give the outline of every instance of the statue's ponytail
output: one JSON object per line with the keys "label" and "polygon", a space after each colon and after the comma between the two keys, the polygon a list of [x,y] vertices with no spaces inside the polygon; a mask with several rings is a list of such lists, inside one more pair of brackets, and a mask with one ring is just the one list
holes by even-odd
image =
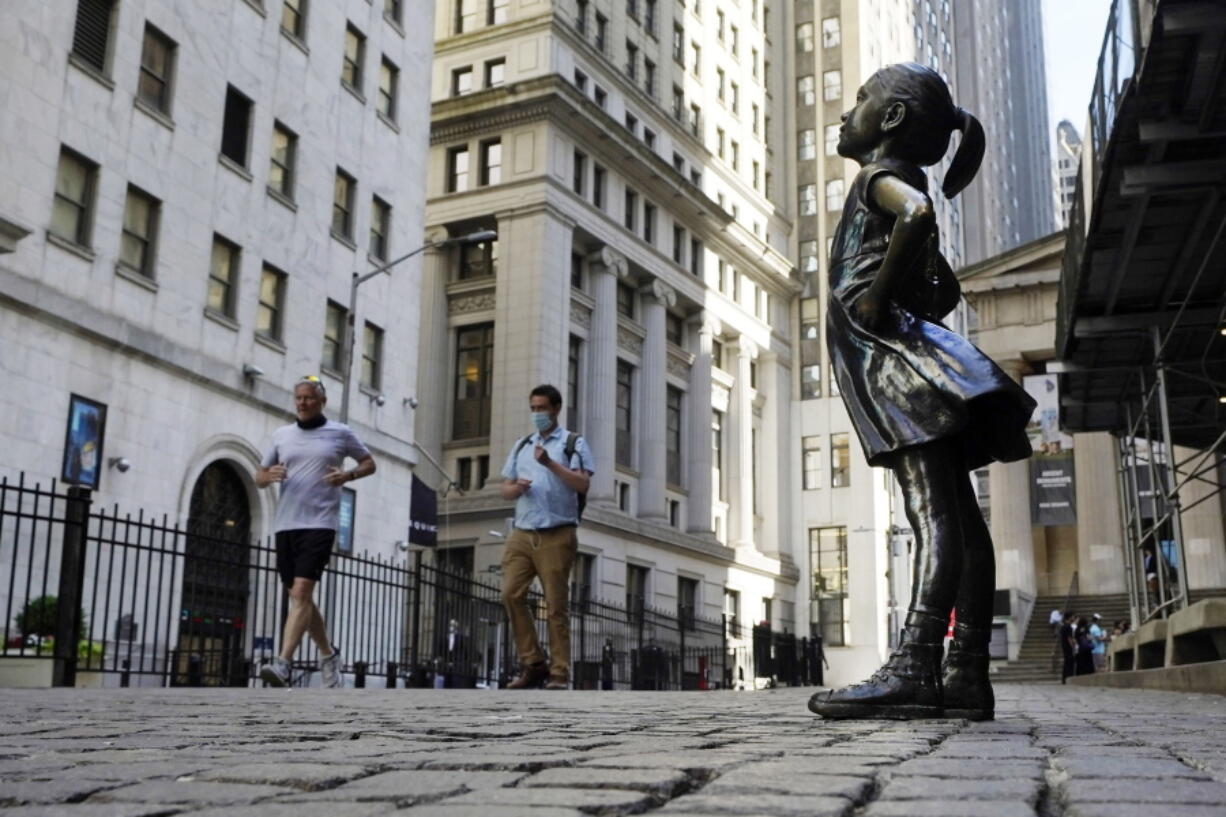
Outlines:
{"label": "statue's ponytail", "polygon": [[969,185],[978,171],[985,152],[985,136],[982,126],[974,116],[958,106],[955,113],[956,119],[955,128],[962,133],[961,140],[942,185],[942,191],[946,197],[951,199]]}

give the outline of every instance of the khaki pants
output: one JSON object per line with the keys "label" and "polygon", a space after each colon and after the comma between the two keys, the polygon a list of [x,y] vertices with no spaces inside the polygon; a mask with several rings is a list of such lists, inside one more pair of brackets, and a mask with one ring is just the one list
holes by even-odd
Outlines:
{"label": "khaki pants", "polygon": [[570,575],[577,551],[576,526],[562,526],[545,530],[513,530],[507,540],[502,561],[502,599],[507,610],[520,662],[525,667],[545,660],[538,640],[533,615],[526,601],[533,578],[539,576],[545,596],[551,657],[550,676],[557,679],[570,679],[570,636],[568,594]]}

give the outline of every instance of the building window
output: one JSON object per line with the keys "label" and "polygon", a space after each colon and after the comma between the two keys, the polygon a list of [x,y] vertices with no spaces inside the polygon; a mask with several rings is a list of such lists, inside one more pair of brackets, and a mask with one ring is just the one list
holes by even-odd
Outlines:
{"label": "building window", "polygon": [[343,368],[343,359],[344,337],[347,315],[347,309],[334,301],[328,300],[326,306],[324,334],[323,338],[321,367],[332,372],[341,372]]}
{"label": "building window", "polygon": [[497,239],[487,241],[462,244],[459,253],[459,261],[458,280],[471,280],[494,276],[497,269]]}
{"label": "building window", "polygon": [[616,480],[614,482],[617,505],[618,509],[623,512],[629,513],[630,509],[630,485],[627,483]]}
{"label": "building window", "polygon": [[[725,471],[723,467],[723,432],[724,416],[723,412],[713,409],[711,421],[712,441],[712,458],[713,480],[716,500],[725,501],[727,493],[726,488]],[[716,358],[713,350],[712,361],[715,365]]]}
{"label": "building window", "polygon": [[829,71],[823,73],[823,97],[825,101],[834,101],[840,99],[842,94],[841,72],[837,70]]}
{"label": "building window", "polygon": [[813,490],[821,488],[821,436],[804,436],[802,440],[802,462],[803,490]]}
{"label": "building window", "polygon": [[497,25],[507,22],[509,0],[488,0],[487,15],[487,25]]}
{"label": "building window", "polygon": [[725,158],[726,152],[726,131],[721,127],[716,127],[716,152],[718,157],[722,159]]}
{"label": "building window", "polygon": [[484,79],[485,88],[495,87],[503,84],[505,80],[505,58],[501,58],[485,62]]}
{"label": "building window", "polygon": [[638,48],[628,40],[626,43],[626,64],[625,68],[627,75],[632,81],[637,79],[638,53]]}
{"label": "building window", "polygon": [[815,215],[817,211],[816,204],[816,185],[812,184],[808,184],[800,186],[799,197],[799,209],[801,215]]}
{"label": "building window", "polygon": [[240,248],[235,244],[215,234],[212,248],[207,297],[207,308],[213,312],[231,318],[235,317],[235,293],[239,270]]}
{"label": "building window", "polygon": [[459,34],[474,30],[477,26],[478,15],[477,6],[477,0],[456,0],[456,8],[455,33]]}
{"label": "building window", "polygon": [[494,324],[483,324],[457,329],[456,389],[453,416],[453,439],[463,439],[489,436],[493,365]]}
{"label": "building window", "polygon": [[79,0],[74,31],[72,54],[100,72],[107,72],[111,45],[111,31],[115,6],[114,0]]}
{"label": "building window", "polygon": [[735,24],[730,27],[730,51],[735,58],[739,53],[739,29]]}
{"label": "building window", "polygon": [[739,85],[735,81],[730,83],[730,94],[731,110],[734,115],[739,115]]}
{"label": "building window", "polygon": [[701,73],[701,46],[695,41],[690,41],[690,69],[696,77]]}
{"label": "building window", "polygon": [[673,85],[672,108],[672,117],[678,121],[682,121],[684,106],[684,93],[680,86]]}
{"label": "building window", "polygon": [[283,337],[283,315],[287,275],[270,265],[265,264],[261,272],[261,277],[256,319],[256,334],[280,342]]}
{"label": "building window", "polygon": [[576,252],[571,252],[571,278],[570,280],[572,288],[579,290],[583,290],[583,254]]}
{"label": "building window", "polygon": [[274,122],[270,158],[268,181],[268,187],[272,190],[288,199],[293,200],[294,193],[297,136],[280,122]]}
{"label": "building window", "polygon": [[724,588],[724,612],[725,626],[729,637],[736,638],[740,636],[740,591]]}
{"label": "building window", "polygon": [[344,42],[344,51],[341,78],[342,83],[358,93],[362,93],[363,79],[363,70],[365,47],[365,36],[351,24],[347,25]]}
{"label": "building window", "polygon": [[645,0],[644,28],[652,37],[656,37],[657,4],[657,0]]}
{"label": "building window", "polygon": [[573,171],[572,188],[573,192],[580,196],[584,195],[587,163],[587,159],[586,155],[576,149],[573,155]]}
{"label": "building window", "polygon": [[569,338],[568,355],[567,394],[566,398],[567,412],[567,427],[573,431],[578,431],[580,427],[580,389],[582,346],[583,341],[572,334]]}
{"label": "building window", "polygon": [[698,608],[698,595],[699,583],[697,579],[679,576],[677,590],[677,610],[680,627],[686,630],[693,630],[695,626],[695,619]]}
{"label": "building window", "polygon": [[818,242],[815,240],[807,240],[799,242],[800,260],[801,262],[800,267],[802,272],[809,273],[818,270]]}
{"label": "building window", "polygon": [[646,604],[648,586],[649,568],[639,565],[627,564],[626,587],[625,603],[628,615],[635,620],[642,615]]}
{"label": "building window", "polygon": [[574,603],[586,608],[592,598],[595,579],[595,569],[596,555],[580,552],[576,554],[572,571],[572,579],[571,598]]}
{"label": "building window", "polygon": [[347,240],[353,240],[353,206],[356,187],[356,182],[354,178],[341,169],[337,168],[334,185],[334,194],[331,229],[334,234]]}
{"label": "building window", "polygon": [[383,262],[388,259],[388,244],[390,233],[392,209],[390,204],[376,196],[372,196],[371,219],[368,252],[370,256]]}
{"label": "building window", "polygon": [[812,22],[808,22],[798,25],[796,30],[797,48],[798,52],[811,52],[814,48],[814,26]]}
{"label": "building window", "polygon": [[813,399],[821,396],[821,373],[822,367],[821,344],[821,323],[819,319],[819,306],[817,298],[803,298],[800,305],[801,319],[800,326],[801,348],[801,399]]}
{"label": "building window", "polygon": [[682,391],[672,386],[666,386],[666,479],[668,484],[678,486],[682,484]]}
{"label": "building window", "polygon": [[625,114],[625,126],[631,135],[635,135],[637,130],[638,122],[638,118],[628,111]]}
{"label": "building window", "polygon": [[656,64],[648,59],[644,59],[644,89],[647,94],[654,98],[656,94],[657,74]]}
{"label": "building window", "polygon": [[639,17],[639,11],[638,0],[626,0],[626,7],[627,15],[633,20],[638,21]]}
{"label": "building window", "polygon": [[644,202],[643,207],[643,240],[649,244],[654,244],[655,230],[657,214],[656,207],[649,202]]}
{"label": "building window", "polygon": [[595,47],[599,52],[604,53],[606,49],[608,21],[609,20],[598,12],[596,16]]}
{"label": "building window", "polygon": [[389,120],[395,122],[396,115],[399,75],[399,68],[385,57],[381,60],[378,90],[376,105],[377,111]]}
{"label": "building window", "polygon": [[665,325],[666,335],[666,340],[670,343],[679,347],[684,346],[685,335],[684,330],[684,320],[680,317],[671,313],[666,313],[666,321]]}
{"label": "building window", "polygon": [[703,263],[704,249],[701,240],[691,237],[690,244],[689,266],[691,274],[701,279],[703,275]]}
{"label": "building window", "polygon": [[826,204],[826,208],[827,212],[837,212],[842,209],[844,201],[844,183],[843,179],[834,179],[826,182],[825,188]]}
{"label": "building window", "polygon": [[616,464],[633,468],[633,377],[634,367],[625,361],[619,359],[617,363],[616,380],[616,441],[615,445]]}
{"label": "building window", "polygon": [[684,29],[680,23],[674,23],[673,34],[671,49],[672,56],[675,62],[684,67]]}
{"label": "building window", "polygon": [[305,38],[306,6],[307,0],[284,0],[282,7],[281,24],[281,31],[300,40]]}
{"label": "building window", "polygon": [[628,187],[625,188],[624,203],[624,216],[623,223],[625,228],[633,232],[636,229],[635,220],[638,204],[638,194]]}
{"label": "building window", "polygon": [[586,33],[588,16],[588,4],[587,0],[576,0],[577,10],[575,21],[575,28],[582,34]]}
{"label": "building window", "polygon": [[473,89],[473,71],[472,66],[466,66],[452,70],[452,77],[451,90],[452,96],[458,96],[470,93]]}
{"label": "building window", "polygon": [[674,223],[673,230],[673,236],[672,257],[675,263],[680,264],[684,264],[685,240],[685,229],[681,226]]}
{"label": "building window", "polygon": [[484,140],[480,145],[480,185],[487,186],[499,184],[501,180],[501,144],[500,139]]}
{"label": "building window", "polygon": [[734,170],[739,170],[739,156],[740,158],[739,143],[735,140],[731,140],[730,144],[731,154],[731,165]]}
{"label": "building window", "polygon": [[[725,362],[724,346],[722,341],[713,339],[712,344],[711,359],[713,367],[726,371]],[[732,274],[735,275],[735,270]]]}
{"label": "building window", "polygon": [[617,290],[617,310],[618,314],[632,320],[635,318],[635,293],[633,288],[627,284],[619,282]]}
{"label": "building window", "polygon": [[847,433],[831,434],[831,488],[850,487],[850,470],[849,437]]}
{"label": "building window", "polygon": [[721,42],[725,41],[726,23],[726,16],[722,9],[717,9],[716,14],[717,39]]}
{"label": "building window", "polygon": [[847,593],[847,546],[846,527],[836,527],[809,529],[810,553],[810,568],[812,572],[812,599],[818,602],[818,615],[821,636],[825,646],[844,646],[846,642],[845,632]]}
{"label": "building window", "polygon": [[588,78],[586,74],[578,70],[574,71],[574,85],[582,94],[586,95]]}
{"label": "building window", "polygon": [[249,133],[253,104],[251,100],[232,86],[227,86],[227,90],[224,111],[221,154],[244,168],[247,164],[249,141]]}
{"label": "building window", "polygon": [[119,263],[124,267],[151,279],[155,277],[154,272],[155,265],[154,256],[155,240],[160,209],[160,201],[133,186],[129,185],[127,191],[120,247]]}
{"label": "building window", "polygon": [[381,367],[384,331],[368,321],[363,326],[362,358],[359,384],[363,387],[376,392],[381,389]]}
{"label": "building window", "polygon": [[402,17],[403,11],[402,4],[402,0],[384,0],[384,17],[389,20],[399,25],[402,23]]}
{"label": "building window", "polygon": [[90,246],[98,166],[82,156],[67,148],[62,148],[57,169],[55,190],[49,232],[63,239],[83,247]]}
{"label": "building window", "polygon": [[797,83],[797,105],[810,106],[814,105],[816,100],[815,91],[815,80],[813,75],[806,75],[798,78]]}
{"label": "building window", "polygon": [[798,158],[801,160],[810,160],[815,159],[816,153],[815,144],[816,132],[812,129],[800,130],[798,141]]}
{"label": "building window", "polygon": [[464,192],[468,190],[469,165],[469,150],[466,145],[449,149],[447,156],[447,193],[453,193]]}
{"label": "building window", "polygon": [[598,85],[594,85],[593,96],[594,101],[602,110],[606,108],[607,102],[607,92]]}
{"label": "building window", "polygon": [[837,148],[840,136],[839,131],[839,125],[826,125],[824,131],[825,151],[825,155],[832,157],[837,155]]}
{"label": "building window", "polygon": [[599,165],[593,164],[593,183],[592,188],[593,204],[597,207],[603,210],[605,206],[605,193],[607,173],[605,169]]}
{"label": "building window", "polygon": [[177,48],[175,43],[151,25],[146,24],[145,28],[137,93],[139,99],[160,112],[170,115],[171,85]]}
{"label": "building window", "polygon": [[823,48],[831,48],[839,46],[841,41],[840,20],[836,17],[822,19],[822,42]]}
{"label": "building window", "polygon": [[717,82],[716,86],[717,98],[722,101],[725,100],[726,75],[724,70],[721,68],[716,68],[716,75]]}

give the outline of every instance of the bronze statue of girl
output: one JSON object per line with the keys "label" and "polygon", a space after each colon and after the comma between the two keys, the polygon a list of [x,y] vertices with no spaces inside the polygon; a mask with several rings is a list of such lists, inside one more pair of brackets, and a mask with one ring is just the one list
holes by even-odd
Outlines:
{"label": "bronze statue of girl", "polygon": [[[1013,461],[1031,455],[1024,429],[1034,407],[1033,399],[970,342],[940,323],[961,297],[957,281],[938,249],[938,230],[922,167],[936,164],[945,155],[954,129],[963,135],[941,190],[950,199],[970,183],[983,157],[985,138],[978,120],[955,104],[943,79],[928,67],[910,63],[881,68],[858,91],[855,106],[843,116],[837,152],[862,166],[851,185],[830,254],[827,342],[839,389],[870,465],[892,469],[898,481],[915,539],[911,604],[899,647],[868,681],[811,697],[809,709],[827,718],[993,717],[994,699],[987,671],[995,577],[993,547],[968,473],[992,461]],[[955,631],[948,656],[942,665],[943,637],[955,607]]]}

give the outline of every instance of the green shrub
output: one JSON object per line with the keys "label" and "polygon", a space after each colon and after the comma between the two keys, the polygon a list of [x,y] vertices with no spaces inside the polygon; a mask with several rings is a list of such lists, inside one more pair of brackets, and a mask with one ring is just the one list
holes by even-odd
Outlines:
{"label": "green shrub", "polygon": [[[57,625],[58,597],[48,595],[33,599],[26,603],[25,607],[15,618],[16,627],[23,636],[35,635],[42,637],[53,636]],[[83,608],[80,612],[82,633],[88,629],[86,616]]]}

